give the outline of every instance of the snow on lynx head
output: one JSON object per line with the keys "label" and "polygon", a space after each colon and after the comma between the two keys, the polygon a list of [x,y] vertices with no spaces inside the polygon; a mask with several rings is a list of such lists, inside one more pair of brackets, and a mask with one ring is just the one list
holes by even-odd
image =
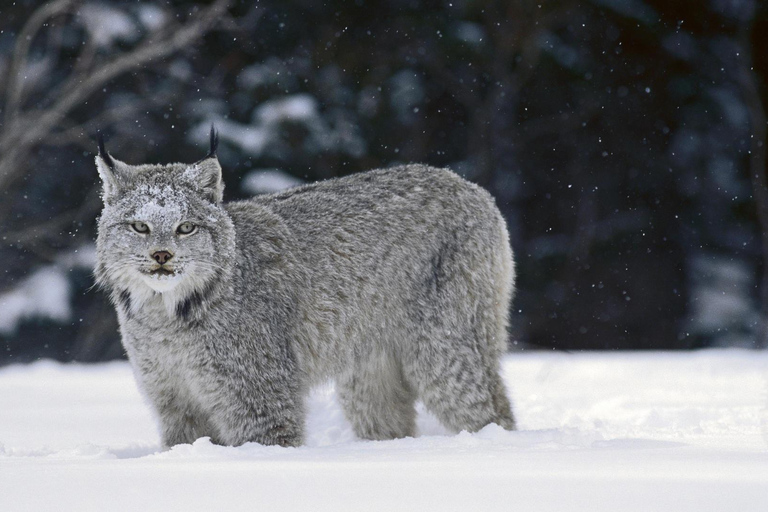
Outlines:
{"label": "snow on lynx head", "polygon": [[200,294],[214,282],[220,280],[232,267],[231,260],[235,252],[235,236],[232,221],[222,206],[223,188],[220,165],[216,156],[217,136],[211,129],[211,151],[205,159],[193,164],[143,165],[133,166],[115,159],[104,148],[103,140],[99,139],[99,154],[96,158],[96,165],[103,184],[103,210],[99,220],[97,243],[98,259],[96,274],[98,282],[113,291],[113,297],[128,292],[134,307],[160,294],[169,315],[195,293]]}

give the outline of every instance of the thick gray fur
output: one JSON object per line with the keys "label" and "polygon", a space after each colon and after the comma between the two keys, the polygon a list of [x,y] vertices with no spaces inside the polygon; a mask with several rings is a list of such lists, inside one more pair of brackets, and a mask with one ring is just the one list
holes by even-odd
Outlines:
{"label": "thick gray fur", "polygon": [[[447,170],[412,164],[335,179],[243,201],[222,203],[221,169],[215,155],[195,164],[130,166],[105,154],[95,159],[104,184],[104,210],[99,220],[97,281],[109,290],[117,310],[123,342],[139,384],[159,417],[165,447],[209,436],[218,444],[237,445],[247,442],[295,446],[304,442],[305,395],[312,385],[334,379],[343,408],[357,435],[366,439],[390,439],[415,435],[415,402],[418,398],[449,429],[475,431],[493,422],[512,430],[515,424],[499,369],[499,356],[506,349],[508,309],[513,291],[514,267],[505,223],[490,194]],[[157,251],[170,251],[173,276],[159,277],[147,273],[160,266],[150,256]],[[197,233],[181,237],[175,229],[182,221],[197,224]],[[137,234],[128,224],[138,220],[151,226],[150,234]]]}

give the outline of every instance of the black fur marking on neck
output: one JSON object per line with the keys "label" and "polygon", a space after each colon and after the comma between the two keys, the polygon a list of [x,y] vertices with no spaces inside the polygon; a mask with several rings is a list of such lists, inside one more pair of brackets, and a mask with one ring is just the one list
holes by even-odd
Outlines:
{"label": "black fur marking on neck", "polygon": [[194,310],[199,309],[203,304],[211,295],[215,287],[216,279],[211,279],[202,290],[197,290],[178,304],[176,310],[176,316],[184,320],[190,320]]}
{"label": "black fur marking on neck", "polygon": [[103,133],[99,133],[97,138],[99,155],[101,157],[111,170],[115,171],[115,162],[106,150],[105,147],[105,143]]}
{"label": "black fur marking on neck", "polygon": [[129,317],[131,316],[131,300],[130,293],[124,289],[119,292],[117,296],[119,304],[124,310],[125,314]]}

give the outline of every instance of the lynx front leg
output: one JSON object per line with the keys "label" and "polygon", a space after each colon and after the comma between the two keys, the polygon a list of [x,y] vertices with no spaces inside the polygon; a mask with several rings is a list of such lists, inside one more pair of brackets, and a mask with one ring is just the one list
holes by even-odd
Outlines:
{"label": "lynx front leg", "polygon": [[248,442],[254,442],[265,445],[274,445],[287,447],[292,446],[300,446],[303,442],[303,428],[296,418],[277,416],[267,411],[247,411],[243,410],[225,418],[226,424],[222,426],[222,444],[233,446],[238,446]]}
{"label": "lynx front leg", "polygon": [[144,386],[160,422],[161,439],[163,447],[168,448],[180,444],[189,444],[201,437],[209,436],[215,443],[218,437],[216,429],[205,419],[203,415],[190,404],[181,399],[171,386],[160,386],[150,378],[148,383]]}
{"label": "lynx front leg", "polygon": [[159,411],[161,427],[162,444],[166,449],[179,444],[190,444],[199,438],[206,436],[211,437],[213,442],[217,442],[217,437],[214,431],[209,427],[207,428],[202,420],[190,412],[181,410],[175,407],[167,407]]}
{"label": "lynx front leg", "polygon": [[199,438],[207,436],[211,438],[213,442],[218,443],[218,431],[193,404],[181,398],[177,389],[167,383],[163,386],[154,379],[149,379],[151,384],[147,386],[147,393],[154,407],[160,422],[162,444],[166,449],[179,444],[190,444]]}
{"label": "lynx front leg", "polygon": [[258,405],[244,401],[234,400],[225,405],[223,403],[217,421],[221,437],[221,444],[233,446],[238,446],[248,442],[254,442],[265,445],[292,446],[300,446],[304,439],[304,417],[302,409],[294,405],[280,404],[267,400],[262,404]]}
{"label": "lynx front leg", "polygon": [[178,383],[159,372],[145,371],[146,365],[139,361],[138,366],[143,371],[137,376],[140,387],[145,391],[158,418],[160,425],[161,440],[163,447],[169,448],[178,444],[187,444],[192,443],[200,437],[209,436],[216,442],[217,432],[211,423],[207,421],[201,411],[190,402],[182,398],[182,393]]}
{"label": "lynx front leg", "polygon": [[255,442],[266,445],[299,446],[304,442],[304,415],[303,398],[296,384],[275,379],[266,380],[261,373],[256,372],[236,378],[227,379],[226,383],[219,386],[215,393],[211,418],[216,424],[221,444],[236,446],[249,442]]}

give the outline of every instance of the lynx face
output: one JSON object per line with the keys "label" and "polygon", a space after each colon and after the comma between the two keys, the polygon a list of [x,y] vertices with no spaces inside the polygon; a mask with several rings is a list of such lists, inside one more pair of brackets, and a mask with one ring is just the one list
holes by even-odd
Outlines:
{"label": "lynx face", "polygon": [[192,165],[183,164],[130,166],[107,155],[97,157],[97,167],[104,183],[104,208],[100,218],[97,243],[99,262],[96,272],[99,282],[112,288],[129,292],[133,303],[139,303],[160,293],[170,312],[192,294],[201,292],[213,280],[220,278],[222,263],[234,254],[234,230],[230,218],[221,206],[223,188],[220,165],[214,156]]}
{"label": "lynx face", "polygon": [[116,200],[114,206],[105,207],[102,226],[104,231],[103,246],[112,264],[107,266],[112,276],[129,283],[142,283],[160,293],[174,289],[185,279],[204,279],[213,277],[222,248],[217,248],[214,234],[219,224],[216,206],[203,200],[192,191],[167,185],[152,185],[143,183]]}

